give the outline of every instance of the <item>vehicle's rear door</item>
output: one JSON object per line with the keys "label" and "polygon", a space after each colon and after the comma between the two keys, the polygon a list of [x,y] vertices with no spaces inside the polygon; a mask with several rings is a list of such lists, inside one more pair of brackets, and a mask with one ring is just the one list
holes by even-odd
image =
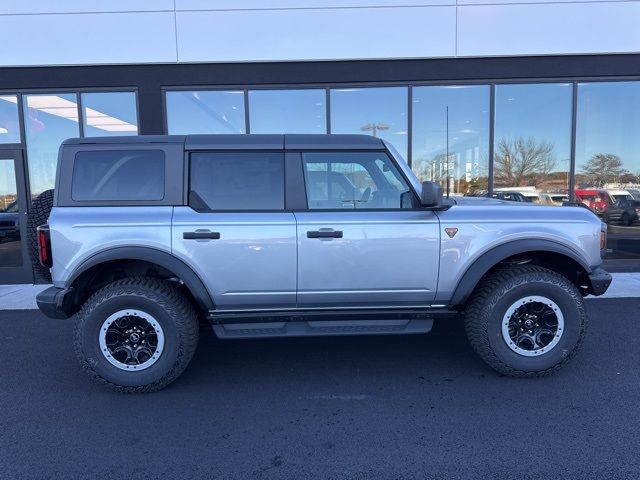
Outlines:
{"label": "vehicle's rear door", "polygon": [[183,259],[200,275],[213,297],[216,308],[222,310],[287,308],[295,306],[297,263],[296,240],[296,225],[293,213],[285,211],[285,172],[283,151],[199,151],[189,153],[188,206],[175,207],[172,225],[173,253]]}
{"label": "vehicle's rear door", "polygon": [[301,152],[301,159],[307,199],[307,210],[295,211],[298,227],[298,306],[306,308],[404,306],[424,306],[433,300],[436,292],[439,264],[439,222],[435,213],[419,208],[416,195],[410,188],[408,182],[384,151],[346,151],[331,151]]}

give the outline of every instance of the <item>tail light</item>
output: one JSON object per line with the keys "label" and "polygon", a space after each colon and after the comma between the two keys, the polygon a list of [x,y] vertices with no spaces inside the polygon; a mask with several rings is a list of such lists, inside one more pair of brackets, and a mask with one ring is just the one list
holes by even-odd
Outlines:
{"label": "tail light", "polygon": [[37,228],[37,232],[39,253],[39,258],[40,262],[43,266],[47,268],[51,268],[52,264],[52,256],[51,247],[49,226],[45,224]]}
{"label": "tail light", "polygon": [[600,235],[600,250],[603,251],[606,249],[606,243],[607,237],[606,239],[607,234],[606,230],[601,230]]}

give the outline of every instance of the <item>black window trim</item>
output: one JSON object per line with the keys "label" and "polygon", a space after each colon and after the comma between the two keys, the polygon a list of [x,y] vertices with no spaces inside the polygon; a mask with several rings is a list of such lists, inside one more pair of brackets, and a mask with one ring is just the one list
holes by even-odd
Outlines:
{"label": "black window trim", "polygon": [[[55,205],[63,207],[80,207],[84,206],[99,207],[111,207],[166,206],[183,205],[183,145],[179,143],[134,143],[108,144],[81,144],[61,145],[59,152],[59,158],[56,177],[55,194],[57,199]],[[79,152],[114,151],[131,151],[133,150],[161,150],[164,154],[164,198],[160,200],[73,200],[72,195],[72,182],[76,156]]]}

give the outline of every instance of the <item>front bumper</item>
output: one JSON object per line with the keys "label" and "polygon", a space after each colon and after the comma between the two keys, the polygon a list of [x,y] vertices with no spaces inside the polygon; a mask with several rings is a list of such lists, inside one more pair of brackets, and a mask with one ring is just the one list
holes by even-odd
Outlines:
{"label": "front bumper", "polygon": [[76,305],[75,298],[75,291],[72,289],[63,289],[55,287],[50,287],[40,292],[36,297],[36,302],[40,311],[50,318],[63,319],[68,318],[74,314],[76,309],[73,307]]}
{"label": "front bumper", "polygon": [[590,289],[589,293],[593,295],[598,296],[604,294],[612,282],[612,278],[611,274],[607,272],[601,267],[595,267],[592,271],[588,276],[590,285]]}

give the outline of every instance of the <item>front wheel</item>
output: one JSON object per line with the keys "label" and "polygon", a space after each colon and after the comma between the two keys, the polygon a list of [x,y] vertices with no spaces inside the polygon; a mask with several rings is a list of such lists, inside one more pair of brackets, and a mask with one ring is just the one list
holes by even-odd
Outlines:
{"label": "front wheel", "polygon": [[148,392],[161,389],[176,379],[184,370],[194,354],[198,340],[199,326],[196,312],[188,299],[175,285],[154,278],[142,277],[124,279],[111,283],[90,297],[77,315],[75,327],[75,349],[82,368],[94,379],[118,391],[126,393]]}
{"label": "front wheel", "polygon": [[538,266],[519,266],[499,270],[488,276],[474,293],[467,306],[465,313],[465,326],[470,343],[478,354],[487,364],[500,373],[511,376],[543,376],[558,370],[574,356],[583,340],[587,324],[587,319],[583,298],[574,284],[556,272]]}

